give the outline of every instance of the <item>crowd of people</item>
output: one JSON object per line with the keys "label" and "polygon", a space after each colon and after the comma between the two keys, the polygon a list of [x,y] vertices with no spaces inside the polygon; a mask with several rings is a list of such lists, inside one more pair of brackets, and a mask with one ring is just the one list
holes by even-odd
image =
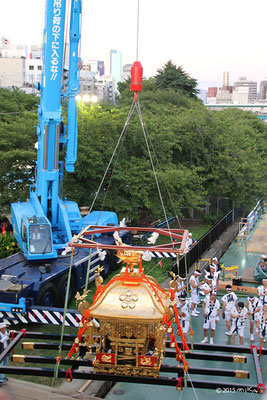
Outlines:
{"label": "crowd of people", "polygon": [[[210,330],[210,343],[213,344],[217,324],[220,320],[220,316],[225,320],[226,328],[225,334],[231,337],[231,344],[234,344],[237,335],[241,346],[244,342],[244,333],[245,321],[249,319],[250,340],[253,342],[258,336],[260,341],[260,346],[264,346],[265,338],[267,335],[267,279],[263,280],[261,285],[257,288],[257,296],[251,293],[244,302],[239,300],[237,295],[233,292],[231,284],[226,286],[226,294],[222,297],[220,302],[217,296],[219,285],[219,276],[221,268],[216,257],[214,257],[211,263],[205,270],[205,275],[204,280],[200,282],[201,271],[196,269],[190,277],[187,288],[186,276],[180,274],[177,279],[177,287],[175,295],[179,312],[180,321],[185,339],[188,340],[187,334],[190,328],[190,313],[192,317],[199,317],[202,313],[196,309],[200,301],[200,296],[203,296],[202,309],[204,337],[201,343],[207,343]],[[190,297],[186,295],[188,289]]]}

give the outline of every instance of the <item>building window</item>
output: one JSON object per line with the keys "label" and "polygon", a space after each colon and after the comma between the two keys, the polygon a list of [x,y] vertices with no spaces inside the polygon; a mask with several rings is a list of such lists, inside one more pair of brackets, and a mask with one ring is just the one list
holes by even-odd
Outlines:
{"label": "building window", "polygon": [[29,65],[29,70],[34,70],[34,66],[33,65]]}
{"label": "building window", "polygon": [[38,70],[42,70],[42,65],[38,65]]}

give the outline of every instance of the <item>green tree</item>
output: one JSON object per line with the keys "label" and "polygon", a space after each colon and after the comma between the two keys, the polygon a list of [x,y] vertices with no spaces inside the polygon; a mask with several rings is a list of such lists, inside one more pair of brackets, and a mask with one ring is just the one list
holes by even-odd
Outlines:
{"label": "green tree", "polygon": [[0,186],[0,214],[5,214],[10,212],[10,203],[19,199],[26,200],[29,194],[29,185],[33,183],[34,169],[36,157],[36,151],[33,146],[36,141],[36,129],[37,119],[36,104],[39,101],[35,95],[28,95],[21,91],[17,90],[12,92],[6,89],[0,89],[0,103],[1,107],[0,118],[0,173],[1,177]]}
{"label": "green tree", "polygon": [[168,61],[162,69],[157,69],[157,75],[155,75],[155,84],[157,88],[161,90],[164,89],[170,89],[178,91],[187,96],[192,98],[196,98],[199,91],[196,87],[197,87],[197,80],[189,76],[184,70],[182,66],[177,67],[172,61]]}
{"label": "green tree", "polygon": [[[179,126],[179,116],[186,108],[190,108],[192,100],[186,98],[178,93],[167,91],[146,91],[140,95],[146,128],[149,135],[157,156],[154,161],[158,178],[168,213],[174,214],[169,197],[165,187],[166,182],[174,200],[176,208],[180,211],[182,207],[187,206],[196,207],[203,202],[203,194],[202,179],[198,175],[198,167],[187,168],[172,157],[176,149],[181,147],[181,138],[176,134]],[[116,211],[120,215],[138,219],[142,215],[148,213],[161,218],[163,214],[142,129],[137,114],[134,114],[127,131],[120,153],[118,162],[114,171],[112,167],[100,193],[96,207],[101,208],[105,199],[104,208]],[[64,184],[65,193],[74,195],[79,204],[90,205],[123,127],[129,110],[129,105],[121,103],[119,107],[113,106],[109,108],[100,106],[86,107],[80,110],[78,157],[75,174],[67,174]],[[110,186],[109,179],[113,175]]]}
{"label": "green tree", "polygon": [[[206,195],[228,197],[236,204],[251,208],[260,197],[266,198],[267,172],[266,158],[267,142],[267,126],[253,114],[239,110],[210,111],[201,102],[182,94],[180,90],[168,88],[160,89],[156,87],[155,78],[144,81],[143,90],[139,96],[145,128],[153,145],[150,149],[168,216],[174,214],[169,196],[170,192],[177,213],[181,215],[184,207],[196,208],[204,204]],[[108,104],[88,105],[79,108],[79,123],[78,156],[74,173],[64,173],[64,193],[69,199],[77,201],[80,206],[91,205],[126,121],[133,95],[128,82],[121,85],[121,96],[117,105]],[[93,209],[102,209],[116,211],[120,217],[128,216],[133,219],[139,219],[146,215],[164,217],[140,121],[135,112],[127,130],[123,143],[119,146]],[[28,186],[32,184],[36,157],[34,146],[36,139],[37,112],[31,111],[36,109],[37,98],[18,91],[12,92],[0,90],[1,111],[0,116],[0,171],[1,175],[0,192],[0,212],[8,212],[11,201],[24,200],[30,195]]]}

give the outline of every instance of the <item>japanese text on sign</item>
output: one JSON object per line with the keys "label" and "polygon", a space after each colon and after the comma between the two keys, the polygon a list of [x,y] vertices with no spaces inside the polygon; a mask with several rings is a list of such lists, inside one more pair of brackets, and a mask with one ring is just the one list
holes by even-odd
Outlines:
{"label": "japanese text on sign", "polygon": [[50,71],[52,72],[51,79],[51,80],[55,80],[57,76],[58,72],[59,56],[58,52],[59,50],[59,41],[61,29],[60,23],[61,21],[61,0],[54,0],[53,7],[53,21],[52,32],[53,40],[51,45],[52,47],[51,60],[51,64]]}

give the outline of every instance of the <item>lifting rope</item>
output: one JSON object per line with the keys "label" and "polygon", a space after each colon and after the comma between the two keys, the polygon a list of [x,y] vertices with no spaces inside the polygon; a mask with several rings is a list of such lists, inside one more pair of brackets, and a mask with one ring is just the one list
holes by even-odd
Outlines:
{"label": "lifting rope", "polygon": [[[154,175],[155,180],[158,191],[159,196],[164,214],[165,219],[167,224],[167,229],[170,231],[170,228],[167,216],[165,207],[164,205],[162,196],[158,180],[152,156],[149,145],[147,136],[148,136],[145,128],[145,124],[143,120],[141,109],[139,102],[139,100],[136,101],[137,111],[140,122],[143,132],[147,148],[151,164]],[[170,232],[170,236],[173,243],[173,241],[172,236]]]}
{"label": "lifting rope", "polygon": [[187,370],[187,374],[189,379],[191,383],[191,386],[193,390],[196,400],[198,400],[198,397],[195,389],[193,385],[193,383],[190,376],[189,372]]}
{"label": "lifting rope", "polygon": [[[153,172],[161,203],[168,230],[169,230],[170,234],[171,241],[173,242],[172,233],[171,235],[170,227],[166,212],[155,168],[152,155],[150,148],[151,147],[157,162],[161,171],[160,165],[150,138],[145,128],[145,124],[143,119],[140,105],[138,100],[134,99],[131,106],[123,129],[115,147],[112,155],[106,169],[91,205],[88,213],[87,218],[90,215],[103,184],[118,149],[119,149],[109,180],[107,189],[105,193],[100,212],[98,216],[98,221],[102,212],[104,205],[110,186],[113,175],[118,163],[118,160],[130,121],[136,108],[144,136],[146,145],[148,151],[149,157]],[[166,189],[171,201],[172,206],[175,212],[174,204],[170,195],[168,188],[164,179],[163,179]],[[180,222],[176,212],[175,213],[179,226],[181,226]],[[88,229],[84,227],[86,224],[86,218],[82,229],[83,231]],[[90,265],[87,266],[90,268]]]}
{"label": "lifting rope", "polygon": [[[123,142],[129,123],[135,109],[135,105],[133,101],[131,106],[125,123],[122,131],[117,142],[113,152],[103,176],[90,207],[87,217],[89,216],[93,208],[101,189],[107,174],[114,158],[120,143]],[[86,223],[86,218],[83,227],[83,229]],[[117,157],[116,161],[116,165],[117,165],[118,157]]]}
{"label": "lifting rope", "polygon": [[[156,153],[151,140],[146,130],[137,94],[142,89],[142,72],[143,70],[141,64],[137,61],[133,64],[132,71],[132,78],[134,74],[135,81],[131,83],[131,90],[135,92],[135,96],[131,106],[123,128],[103,176],[90,207],[87,217],[90,215],[112,163],[115,160],[104,197],[99,215],[97,221],[98,222],[105,203],[106,197],[109,191],[112,177],[117,166],[122,147],[130,121],[135,110],[136,110],[140,121],[150,161],[160,200],[173,248],[174,248],[174,245],[169,223],[156,171],[153,160],[152,152],[159,167],[160,172],[162,173]],[[59,354],[57,358],[57,363],[55,367],[55,376],[57,379],[59,366],[61,359],[61,354],[63,339],[66,313],[68,302],[71,277],[71,271],[73,259],[73,248],[71,258],[67,284],[63,319],[59,349]],[[181,352],[177,344],[174,334],[172,332],[171,338],[175,345],[177,353],[184,364],[184,381],[186,385],[186,373],[188,368],[188,364]],[[138,0],[137,15],[137,35],[136,58],[138,61],[139,30],[139,0]],[[91,261],[92,249],[90,249],[90,253],[88,261],[85,288],[87,291]],[[77,241],[82,233],[89,229],[91,227],[86,225],[86,217],[82,228],[82,232],[77,236]],[[77,346],[74,344],[67,357],[71,357],[72,353],[77,351]],[[80,327],[78,336],[80,341],[84,330]],[[164,180],[164,182],[167,192],[170,198],[170,193]],[[94,298],[94,303],[102,290],[100,290],[97,297]],[[188,347],[184,340],[184,348]],[[176,213],[175,212],[177,219],[180,227],[180,223]],[[183,339],[182,331],[181,333],[181,338]],[[176,317],[177,315],[177,307],[176,309]],[[115,157],[116,152],[117,154],[116,159]],[[111,280],[108,285],[113,281]],[[90,306],[87,311],[89,312]]]}
{"label": "lifting rope", "polygon": [[[175,209],[174,203],[170,192],[163,175],[162,173],[162,180],[164,184],[165,188],[171,203],[171,205],[174,211],[176,219],[180,229],[182,229],[180,221]],[[159,170],[161,173],[163,172],[158,159],[157,155],[150,137],[147,132],[148,139],[152,150],[158,166]]]}
{"label": "lifting rope", "polygon": [[[135,107],[134,101],[133,101],[128,114],[124,127],[118,140],[112,155],[105,172],[103,176],[97,191],[90,207],[90,209],[83,225],[83,231],[88,229],[90,226],[87,225],[85,229],[86,221],[92,210],[101,189],[107,174],[117,151],[118,147],[119,147],[118,153],[116,158],[108,184],[107,190],[106,190],[99,214],[96,223],[97,225],[104,207],[105,202],[110,186],[113,174],[117,166],[122,147],[126,134],[129,123],[134,111]],[[92,251],[91,247],[89,254],[86,276],[85,287],[85,291],[87,291],[89,282],[89,278],[91,263]],[[92,239],[93,241],[93,236]]]}
{"label": "lifting rope", "polygon": [[137,9],[137,35],[136,50],[136,59],[138,62],[138,58],[139,42],[139,15],[140,5],[140,1],[138,0]]}
{"label": "lifting rope", "polygon": [[[104,198],[102,205],[101,210],[98,216],[98,220],[103,209],[107,194],[109,190],[112,177],[116,167],[128,125],[136,107],[137,112],[143,131],[149,155],[161,202],[164,213],[165,218],[167,225],[169,231],[170,229],[169,224],[162,198],[156,173],[150,149],[151,146],[154,156],[159,166],[160,172],[162,171],[160,167],[158,159],[150,138],[146,131],[138,98],[138,92],[142,90],[142,77],[143,69],[140,62],[138,61],[139,39],[139,22],[140,0],[137,0],[137,30],[136,53],[136,62],[133,63],[131,70],[131,90],[135,92],[134,100],[131,106],[122,132],[119,138],[107,167],[97,191],[91,205],[88,215],[90,214],[92,210],[103,184],[116,152],[120,143],[121,143],[120,149],[117,157],[109,180],[108,187],[105,193]],[[180,228],[181,228],[180,222],[176,212],[175,213],[175,208],[167,186],[165,180],[163,179],[164,184],[174,210],[176,218]],[[86,218],[84,224],[84,226],[86,222]]]}

